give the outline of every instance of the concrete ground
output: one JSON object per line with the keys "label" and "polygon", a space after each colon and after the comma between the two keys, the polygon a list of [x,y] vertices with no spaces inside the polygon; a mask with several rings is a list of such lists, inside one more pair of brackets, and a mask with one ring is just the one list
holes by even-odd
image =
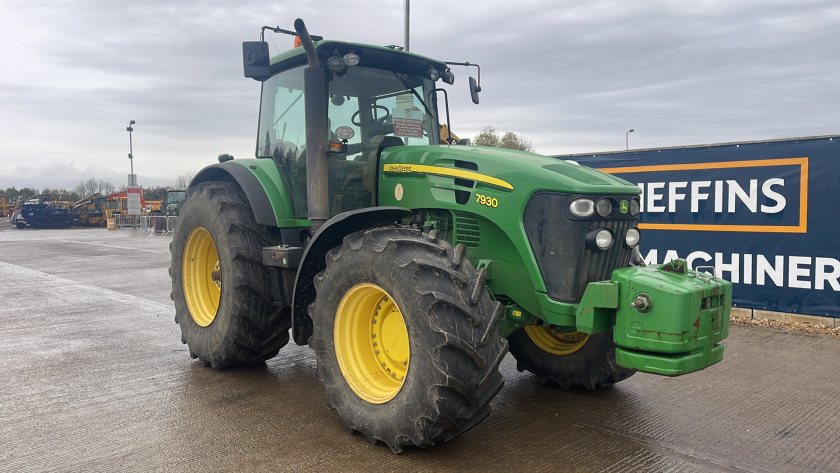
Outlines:
{"label": "concrete ground", "polygon": [[173,321],[174,310],[170,298],[168,237],[136,234],[133,230],[14,230],[0,220],[0,471],[462,471],[650,472],[657,471],[840,472],[840,339],[831,337],[740,326],[732,326],[724,362],[701,372],[674,379],[638,374],[610,389],[592,393],[563,391],[537,385],[529,374],[517,372],[510,356],[501,365],[507,384],[494,402],[491,417],[467,434],[440,447],[394,455],[385,447],[346,433],[339,418],[326,407],[323,390],[314,374],[314,357],[308,348],[289,345],[262,367],[220,373],[191,360]]}

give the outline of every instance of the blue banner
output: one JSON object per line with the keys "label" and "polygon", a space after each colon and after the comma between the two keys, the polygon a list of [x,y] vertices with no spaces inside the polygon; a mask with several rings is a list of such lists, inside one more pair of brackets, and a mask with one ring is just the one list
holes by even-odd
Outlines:
{"label": "blue banner", "polygon": [[657,264],[684,257],[691,267],[714,266],[717,275],[734,282],[734,305],[741,307],[825,316],[840,317],[840,198],[840,136],[807,138],[564,156],[557,157],[602,170],[637,184],[642,191],[641,254],[649,264]]}

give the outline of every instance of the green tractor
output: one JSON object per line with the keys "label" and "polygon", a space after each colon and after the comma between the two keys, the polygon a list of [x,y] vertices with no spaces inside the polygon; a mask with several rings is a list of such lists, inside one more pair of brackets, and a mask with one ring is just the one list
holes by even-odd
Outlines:
{"label": "green tractor", "polygon": [[[192,357],[218,369],[260,363],[271,358],[291,339],[313,348],[328,404],[352,431],[385,443],[395,452],[445,442],[477,425],[490,412],[490,403],[504,383],[498,367],[509,347],[520,370],[530,371],[540,381],[568,388],[594,389],[613,385],[638,371],[674,376],[703,369],[721,360],[731,304],[731,284],[676,260],[666,265],[644,266],[638,251],[639,188],[625,181],[575,164],[530,153],[450,143],[447,92],[437,82],[454,82],[450,64],[394,48],[311,38],[301,20],[295,20],[295,32],[263,26],[261,41],[243,43],[245,76],[262,82],[256,159],[234,159],[228,155],[198,173],[189,186],[171,245],[172,296],[182,335]],[[265,31],[296,34],[303,46],[270,58]],[[470,77],[472,100],[478,104],[479,82]],[[447,123],[441,121],[441,97]]]}

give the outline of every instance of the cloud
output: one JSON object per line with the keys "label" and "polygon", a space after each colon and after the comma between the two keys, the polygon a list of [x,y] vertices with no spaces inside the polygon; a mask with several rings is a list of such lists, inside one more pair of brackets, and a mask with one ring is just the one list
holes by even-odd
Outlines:
{"label": "cloud", "polygon": [[[628,2],[615,0],[585,2],[524,0],[517,2],[414,2],[412,11],[411,50],[433,57],[481,63],[481,106],[469,102],[466,79],[475,69],[455,68],[457,80],[449,93],[453,129],[461,136],[472,136],[488,123],[503,131],[512,130],[532,140],[538,152],[549,154],[621,149],[626,129],[635,128],[630,145],[644,147],[837,133],[840,63],[835,59],[840,41],[840,9],[834,1],[722,0]],[[402,1],[365,2],[365,7],[336,1],[282,3],[209,1],[188,3],[151,0],[145,2],[10,0],[0,5],[0,52],[6,65],[0,72],[0,186],[37,180],[70,187],[87,174],[123,180],[128,172],[127,121],[136,120],[134,139],[135,168],[141,180],[165,180],[212,163],[220,152],[245,157],[253,155],[260,84],[241,75],[241,40],[255,40],[263,23],[290,28],[295,17],[304,17],[311,32],[331,38],[379,44],[402,44]],[[292,44],[289,37],[268,35],[276,52]]]}

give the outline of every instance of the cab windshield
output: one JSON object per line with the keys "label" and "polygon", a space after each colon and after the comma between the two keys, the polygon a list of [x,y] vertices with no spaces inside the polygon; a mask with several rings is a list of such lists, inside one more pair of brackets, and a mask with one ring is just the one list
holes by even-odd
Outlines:
{"label": "cab windshield", "polygon": [[387,70],[356,66],[348,68],[343,75],[333,74],[329,82],[329,127],[332,139],[337,128],[342,126],[352,128],[354,135],[353,139],[347,141],[366,144],[372,140],[380,140],[386,136],[396,137],[406,144],[436,144],[439,140],[439,133],[435,108],[430,102],[429,94],[435,89],[433,82],[425,78]]}
{"label": "cab windshield", "polygon": [[[375,187],[379,154],[384,147],[402,145],[437,144],[441,141],[434,96],[434,82],[421,76],[372,67],[352,66],[339,73],[328,72],[328,114],[327,118],[328,142],[344,142],[346,152],[329,155],[330,215],[376,205]],[[303,67],[298,67],[277,74],[263,83],[257,153],[257,157],[272,158],[277,164],[289,190],[297,218],[306,218],[306,143],[303,74]]]}

